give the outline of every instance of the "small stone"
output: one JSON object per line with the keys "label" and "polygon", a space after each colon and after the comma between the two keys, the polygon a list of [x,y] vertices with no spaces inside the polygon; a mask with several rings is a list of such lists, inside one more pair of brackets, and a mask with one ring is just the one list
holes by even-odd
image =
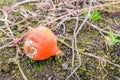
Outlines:
{"label": "small stone", "polygon": [[52,80],[50,76],[48,79],[48,80]]}
{"label": "small stone", "polygon": [[68,69],[68,64],[67,63],[63,63],[62,66],[62,67],[64,70]]}

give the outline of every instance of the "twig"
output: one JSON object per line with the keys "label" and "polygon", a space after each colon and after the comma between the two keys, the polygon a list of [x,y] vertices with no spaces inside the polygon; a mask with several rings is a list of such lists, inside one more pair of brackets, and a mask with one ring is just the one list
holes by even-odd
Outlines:
{"label": "twig", "polygon": [[72,68],[74,68],[74,58],[75,60],[74,51],[75,53],[74,44],[74,39],[72,39]]}
{"label": "twig", "polygon": [[[108,34],[110,34],[110,32],[100,28],[100,27],[97,26],[87,21],[85,22],[95,29],[101,32]],[[120,33],[113,33],[113,35],[116,35],[120,36],[120,35],[117,35]],[[83,21],[83,19],[79,19],[79,20]]]}
{"label": "twig", "polygon": [[10,42],[6,44],[4,44],[4,45],[0,47],[0,50],[5,48],[12,43],[14,43],[12,42],[14,41]]}
{"label": "twig", "polygon": [[[41,26],[46,26],[51,24],[63,18],[77,13],[77,12],[80,13],[80,12],[88,10],[89,8],[88,7],[86,8],[75,10],[70,11],[66,14],[60,17],[56,18],[55,19],[48,22]],[[91,7],[92,10],[96,8],[108,6],[110,6],[114,4],[119,4],[120,2],[120,1],[116,1],[118,2],[107,3],[102,5],[99,5]]]}
{"label": "twig", "polygon": [[23,71],[20,65],[20,61],[18,60],[18,56],[17,56],[14,58],[9,60],[9,62],[15,62],[13,63],[17,64],[18,67],[20,72],[22,75],[24,79],[24,80],[28,80]]}
{"label": "twig", "polygon": [[60,17],[56,18],[55,19],[50,21],[43,25],[41,26],[45,26],[44,27],[51,24],[52,23],[57,21],[63,18],[71,15],[76,13],[76,12],[72,10],[73,11],[71,11],[68,13]]}
{"label": "twig", "polygon": [[109,60],[106,59],[98,56],[92,55],[94,54],[86,53],[82,53],[85,55],[93,57],[99,59],[103,59],[110,64],[111,64],[119,68],[120,68],[120,65],[114,63]]}
{"label": "twig", "polygon": [[4,30],[0,28],[0,31],[4,33],[8,36],[10,37],[10,34],[9,34]]}
{"label": "twig", "polygon": [[86,16],[84,20],[78,29],[79,30],[76,30],[75,35],[76,37],[78,33],[82,28],[83,26],[89,18],[90,16],[91,9],[93,0],[91,0],[90,5],[87,16]]}
{"label": "twig", "polygon": [[12,6],[11,7],[12,11],[13,10],[18,6],[26,3],[35,2],[39,2],[39,0],[24,0],[22,1],[17,3]]}
{"label": "twig", "polygon": [[[67,80],[70,78],[81,65],[81,58],[79,57],[81,57],[79,53],[77,45],[77,41],[76,37],[78,33],[82,28],[85,23],[90,16],[91,9],[93,0],[91,0],[89,9],[88,14],[81,25],[80,25],[79,29],[78,26],[78,14],[77,17],[76,28],[75,27],[74,34],[74,44],[77,55],[77,56],[79,60],[79,64],[78,65],[71,73],[66,79]],[[78,28],[78,31],[77,29]],[[74,56],[74,55],[73,54],[73,56]],[[74,59],[73,58],[73,60],[74,60]]]}
{"label": "twig", "polygon": [[16,46],[18,42],[19,42],[29,34],[29,32],[26,33],[22,36],[14,41],[12,41],[14,42],[10,44],[6,47],[11,47]]}
{"label": "twig", "polygon": [[6,19],[0,19],[0,21],[1,21],[13,24],[12,22]]}
{"label": "twig", "polygon": [[21,67],[19,62],[17,63],[20,73],[21,71],[22,77],[23,75],[24,80],[28,80],[23,71]]}
{"label": "twig", "polygon": [[55,5],[53,1],[54,0],[50,0],[54,10],[56,9]]}
{"label": "twig", "polygon": [[18,54],[20,53],[20,49],[17,45],[17,51],[16,55],[13,59],[9,59],[9,62],[7,63],[11,62],[15,62],[13,63],[17,64],[18,67],[21,74],[24,79],[24,80],[28,80],[22,69],[20,65],[19,55]]}
{"label": "twig", "polygon": [[[106,59],[95,55],[89,53],[85,53],[84,50],[80,49],[78,50],[79,52],[80,53],[87,56],[93,57],[98,59],[102,58],[103,59],[107,61],[105,62],[109,62],[108,63],[113,65],[119,68],[120,68],[120,65],[114,63],[109,60]],[[72,49],[72,47],[64,41],[60,39],[57,39],[57,40],[65,45],[71,49]]]}

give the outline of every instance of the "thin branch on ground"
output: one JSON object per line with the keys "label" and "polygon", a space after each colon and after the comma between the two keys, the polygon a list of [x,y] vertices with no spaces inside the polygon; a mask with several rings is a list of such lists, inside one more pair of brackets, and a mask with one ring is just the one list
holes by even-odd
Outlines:
{"label": "thin branch on ground", "polygon": [[17,51],[16,56],[14,61],[18,66],[20,72],[24,79],[24,80],[28,80],[22,69],[20,65],[20,60],[18,59],[19,57],[20,49],[17,45]]}
{"label": "thin branch on ground", "polygon": [[[76,26],[74,32],[73,36],[74,35],[73,39],[74,37],[74,46],[72,46],[76,48],[75,49],[77,54],[77,56],[79,60],[79,64],[78,65],[71,73],[66,79],[67,80],[75,73],[78,68],[80,68],[81,64],[81,57],[78,50],[77,43],[77,38],[76,37],[78,33],[82,28],[83,26],[90,16],[91,9],[93,0],[91,0],[90,3],[90,4],[89,8],[88,13],[82,24],[81,24],[79,28],[78,27],[78,16],[77,14]],[[75,48],[73,48],[71,48],[73,49]],[[74,54],[73,57],[74,58]],[[78,28],[78,29],[77,30],[77,28]],[[74,60],[75,59],[73,59],[73,60]]]}
{"label": "thin branch on ground", "polygon": [[[83,11],[87,11],[89,8],[88,7],[86,8],[75,10],[70,11],[66,14],[60,17],[56,18],[55,19],[48,22],[43,25],[40,26],[44,26],[44,27],[51,24],[55,22],[68,16],[76,14],[77,12],[80,13]],[[91,7],[92,9],[92,10],[100,7],[111,6],[112,5],[119,4],[120,2],[120,1],[116,1],[118,2],[107,3],[102,5],[99,5]]]}
{"label": "thin branch on ground", "polygon": [[[11,59],[9,59],[9,62],[15,62],[13,63],[17,64],[18,67],[21,74],[24,79],[24,80],[28,80],[22,69],[20,65],[20,60],[19,62],[17,55],[15,58]],[[16,54],[17,54],[17,53],[16,52]]]}
{"label": "thin branch on ground", "polygon": [[39,2],[41,0],[24,0],[22,1],[17,3],[12,6],[11,7],[12,10],[14,10],[17,6],[27,3]]}
{"label": "thin branch on ground", "polygon": [[0,51],[1,50],[5,48],[12,43],[14,42],[12,41],[8,43],[3,45],[3,46],[0,47]]}
{"label": "thin branch on ground", "polygon": [[[101,32],[108,34],[110,34],[110,32],[103,29],[87,21],[85,22],[95,29]],[[113,35],[116,35],[120,36],[120,35],[117,35],[120,33],[113,33]],[[81,19],[79,20],[83,21],[83,19]]]}
{"label": "thin branch on ground", "polygon": [[[84,55],[92,57],[98,59],[103,59],[107,61],[105,62],[109,62],[108,63],[113,65],[119,68],[120,68],[120,65],[114,63],[109,60],[106,59],[92,54],[93,53],[85,53],[83,49],[78,49],[79,53],[83,54]],[[65,45],[71,49],[72,49],[72,47],[64,41],[60,39],[57,39],[57,40]]]}
{"label": "thin branch on ground", "polygon": [[[17,20],[13,21],[10,18],[9,20],[9,15],[6,10],[2,9],[0,9],[3,15],[0,19],[1,22],[4,22],[5,29],[6,29],[10,32],[4,32],[6,31],[2,30],[3,28],[2,26],[0,29],[1,32],[6,34],[10,36],[12,40],[14,40],[16,39],[16,35],[15,37],[14,34],[11,29],[11,26],[18,25],[21,23],[27,22],[28,18],[33,18],[34,16],[35,20],[37,17],[37,21],[42,25],[39,26],[44,26],[52,25],[56,22],[58,23],[57,26],[58,29],[60,25],[63,25],[63,34],[65,34],[66,28],[64,22],[71,21],[69,20],[75,19],[76,21],[76,25],[73,33],[72,46],[72,47],[63,40],[62,40],[58,38],[58,42],[59,41],[63,44],[72,49],[72,63],[71,61],[72,66],[72,70],[70,74],[67,78],[66,80],[67,80],[71,77],[74,77],[75,80],[77,78],[74,75],[78,68],[80,68],[81,64],[81,55],[89,56],[97,59],[100,60],[99,63],[99,67],[103,66],[101,67],[105,70],[106,63],[112,64],[113,65],[119,68],[120,68],[120,65],[114,63],[107,59],[106,58],[97,56],[89,53],[85,53],[83,50],[79,49],[78,50],[77,41],[77,36],[80,31],[83,27],[85,23],[89,24],[90,26],[99,31],[103,33],[109,34],[110,32],[101,28],[100,27],[93,24],[88,21],[87,21],[90,16],[90,12],[95,9],[97,8],[101,8],[108,7],[112,5],[119,4],[120,2],[120,1],[118,1],[114,2],[114,1],[110,3],[100,4],[93,0],[90,0],[90,6],[85,7],[87,8],[81,8],[83,9],[78,8],[78,2],[76,6],[71,3],[78,1],[77,2],[80,0],[73,0],[67,3],[67,1],[63,1],[63,3],[59,3],[58,5],[66,5],[68,8],[63,9],[64,10],[66,10],[62,13],[60,13],[57,16],[56,14],[57,10],[61,11],[64,6],[60,7],[60,9],[59,9],[57,8],[59,7],[54,4],[53,0],[50,0],[51,6],[52,4],[52,9],[46,11],[52,11],[52,14],[56,15],[54,17],[53,15],[52,17],[53,18],[49,20],[47,19],[46,21],[46,17],[49,18],[47,17],[51,18],[51,17],[51,16],[47,15],[46,14],[42,15],[42,19],[44,16],[44,20],[41,20],[40,16],[38,19],[38,17],[40,12],[32,12],[32,11],[19,7],[21,8],[16,8],[19,6],[26,3],[37,3],[41,1],[39,0],[23,0],[23,1],[16,3],[9,8],[12,11],[16,10],[20,14],[22,15],[22,20],[17,22]],[[22,69],[20,65],[20,62],[18,58],[18,53],[21,53],[20,50],[19,46],[16,46],[17,54],[16,52],[16,57],[13,59],[14,61],[17,65],[22,75],[25,80],[28,80]],[[19,40],[15,42],[13,41],[8,43],[3,46],[0,47],[0,50],[6,47],[8,47],[8,45],[12,44],[12,46],[16,45],[18,41],[19,41],[25,36],[23,35],[22,37],[18,39]],[[84,11],[88,11],[88,15],[84,18],[86,19],[79,19],[79,16],[77,15],[83,14]],[[79,63],[76,68],[75,66],[75,62],[76,56],[79,61]],[[78,27],[79,20],[80,21],[82,21],[82,24]],[[92,3],[96,3],[100,5],[98,5],[92,6]],[[120,33],[115,32],[114,35],[118,34]],[[44,2],[44,0],[42,0],[42,5]],[[107,71],[106,74],[104,77],[107,75]],[[117,7],[118,9],[120,8],[118,7]],[[47,3],[46,1],[45,3]],[[119,34],[118,36],[120,36]],[[72,9],[69,9],[70,8]],[[31,15],[33,16],[30,16]],[[58,16],[60,17],[57,17]],[[75,54],[76,52],[76,55]]]}

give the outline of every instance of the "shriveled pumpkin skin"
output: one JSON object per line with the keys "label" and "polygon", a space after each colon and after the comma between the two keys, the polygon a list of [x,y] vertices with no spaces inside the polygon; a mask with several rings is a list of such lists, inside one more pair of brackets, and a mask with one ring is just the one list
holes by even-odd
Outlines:
{"label": "shriveled pumpkin skin", "polygon": [[[31,31],[30,31],[25,40],[25,43],[28,41],[32,41],[32,44],[28,46],[26,44],[24,44],[23,48],[25,53],[28,54],[33,54],[34,52],[34,55],[32,57],[33,60],[43,60],[48,58],[52,56],[56,56],[56,55],[59,50],[57,46],[56,36],[54,34],[51,30],[45,27],[38,27],[36,28],[35,28]],[[36,49],[32,51],[31,49]]]}

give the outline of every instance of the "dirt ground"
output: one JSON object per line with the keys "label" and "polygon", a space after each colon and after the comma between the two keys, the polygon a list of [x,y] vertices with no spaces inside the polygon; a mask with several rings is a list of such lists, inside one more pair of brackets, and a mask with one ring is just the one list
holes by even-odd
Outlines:
{"label": "dirt ground", "polygon": [[[49,17],[45,16],[45,14],[49,15],[47,14],[51,13],[46,8],[42,7],[47,10],[45,11],[41,9],[40,8],[41,12],[38,17],[32,18],[25,18],[25,15],[29,14],[24,12],[27,9],[31,11],[36,11],[36,12],[33,13],[38,13],[33,2],[28,5],[20,5],[24,7],[20,7],[15,11],[11,12],[10,8],[5,6],[11,6],[18,2],[15,1],[15,0],[8,2],[5,3],[6,0],[0,0],[1,2],[0,8],[5,10],[6,12],[7,10],[8,19],[12,22],[17,24],[12,25],[8,22],[9,23],[7,27],[6,28],[7,22],[1,20],[2,19],[4,14],[3,14],[1,9],[0,15],[0,80],[24,80],[23,75],[22,75],[18,66],[17,62],[19,63],[22,70],[23,70],[24,74],[27,78],[26,80],[65,80],[78,66],[81,62],[80,66],[68,80],[120,80],[120,43],[118,42],[117,42],[111,46],[108,46],[107,43],[106,36],[108,36],[109,35],[105,32],[104,34],[104,30],[109,31],[118,32],[119,34],[120,28],[120,11],[111,12],[102,10],[99,10],[101,16],[100,20],[96,21],[87,20],[90,22],[88,23],[86,22],[81,29],[76,37],[77,41],[77,44],[79,55],[77,53],[77,51],[74,52],[74,62],[72,62],[73,56],[72,42],[74,35],[73,35],[75,28],[76,24],[76,20],[71,18],[63,22],[65,24],[63,25],[57,26],[63,19],[63,18],[55,22],[51,25],[46,26],[49,28],[54,32],[58,39],[58,45],[59,49],[63,52],[64,55],[60,57],[55,56],[43,61],[36,61],[32,60],[25,55],[22,49],[22,47],[24,40],[23,40],[17,44],[17,46],[10,48],[6,47],[7,44],[12,41],[21,36],[28,31],[29,31],[29,28],[25,26],[26,22],[28,27],[29,25],[33,27],[37,26],[41,24],[45,24],[47,21],[49,22]],[[85,18],[82,18],[80,13],[80,19],[78,22],[78,26],[80,26]],[[99,30],[91,25],[92,24],[93,24],[100,28],[102,30]],[[60,11],[58,17],[65,14],[63,13],[62,15],[62,11]],[[21,17],[20,10],[25,14]],[[120,39],[119,35],[116,39]],[[16,55],[20,57],[16,59]],[[53,0],[54,2],[60,0]],[[78,57],[79,56],[80,56],[80,62]],[[72,18],[75,15],[71,15]],[[15,59],[19,61],[14,61],[14,59]],[[55,19],[54,16],[51,18]],[[56,15],[54,14],[49,14],[51,15]],[[48,19],[48,20],[45,21],[45,19]],[[116,4],[119,5],[120,8],[120,4]]]}

